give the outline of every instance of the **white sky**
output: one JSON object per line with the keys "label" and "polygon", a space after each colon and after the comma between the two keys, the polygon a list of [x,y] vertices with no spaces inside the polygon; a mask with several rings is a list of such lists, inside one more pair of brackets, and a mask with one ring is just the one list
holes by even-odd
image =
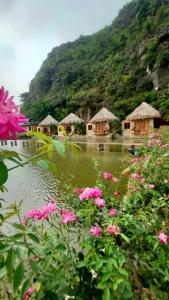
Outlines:
{"label": "white sky", "polygon": [[105,26],[110,24],[119,11],[129,0],[0,0],[0,86],[2,85],[9,90],[10,94],[15,96],[15,100],[18,101],[17,96],[21,93],[27,91],[31,80],[39,69],[43,61],[52,48],[59,45],[64,42],[71,41],[77,38],[81,35],[92,34]]}

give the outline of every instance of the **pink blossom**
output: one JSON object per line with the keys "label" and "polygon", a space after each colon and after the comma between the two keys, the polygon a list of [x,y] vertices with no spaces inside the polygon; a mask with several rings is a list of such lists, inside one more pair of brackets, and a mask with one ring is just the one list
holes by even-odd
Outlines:
{"label": "pink blossom", "polygon": [[155,133],[153,133],[149,135],[148,138],[150,139],[158,137],[161,137],[161,134]]}
{"label": "pink blossom", "polygon": [[117,226],[109,226],[107,229],[110,234],[114,234],[116,236],[120,234],[120,228]]}
{"label": "pink blossom", "polygon": [[149,140],[147,144],[148,147],[151,147],[156,144],[159,145],[163,142],[160,140]]}
{"label": "pink blossom", "polygon": [[142,159],[146,162],[149,161],[149,157],[147,156],[146,156]]}
{"label": "pink blossom", "polygon": [[164,153],[163,155],[164,157],[168,157],[169,155],[169,153]]}
{"label": "pink blossom", "polygon": [[110,179],[114,176],[113,175],[112,173],[108,173],[104,172],[102,175],[103,178],[106,179]]}
{"label": "pink blossom", "polygon": [[168,147],[169,147],[169,144],[164,144],[160,146],[160,149],[164,149]]}
{"label": "pink blossom", "polygon": [[98,198],[97,197],[94,201],[94,204],[99,207],[101,208],[105,207],[106,203],[104,199]]}
{"label": "pink blossom", "polygon": [[81,188],[75,188],[74,191],[75,194],[80,195],[83,191],[85,189]]}
{"label": "pink blossom", "polygon": [[115,197],[119,197],[120,196],[120,192],[113,192],[113,194]]}
{"label": "pink blossom", "polygon": [[93,236],[101,236],[102,234],[102,228],[100,227],[92,227],[90,230],[90,234]]}
{"label": "pink blossom", "polygon": [[142,159],[140,158],[135,158],[129,161],[132,163],[136,163],[141,162]]}
{"label": "pink blossom", "polygon": [[113,208],[109,210],[109,216],[115,216],[117,213],[117,209],[115,208]]}
{"label": "pink blossom", "polygon": [[119,180],[115,177],[113,177],[112,180],[113,183],[117,183]]}
{"label": "pink blossom", "polygon": [[149,190],[154,190],[155,189],[155,185],[153,184],[149,184],[148,187]]}
{"label": "pink blossom", "polygon": [[168,241],[169,236],[167,236],[164,232],[160,232],[159,235],[159,237],[160,243],[165,244],[167,244],[167,239]]}
{"label": "pink blossom", "polygon": [[29,122],[28,121],[24,115],[20,114],[18,108],[13,101],[13,97],[8,97],[8,91],[5,91],[3,87],[1,87],[0,90],[0,139],[2,139],[6,140],[12,138],[12,139],[16,139],[16,135],[17,133],[26,132],[26,128],[21,127],[21,124]]}
{"label": "pink blossom", "polygon": [[54,213],[56,210],[57,209],[54,199],[51,199],[49,203],[48,204],[43,206],[42,211],[41,213],[44,218],[48,219],[48,214],[50,213]]}
{"label": "pink blossom", "polygon": [[130,178],[139,180],[139,181],[143,183],[144,181],[145,183],[145,179],[141,176],[143,175],[136,173],[134,173],[130,175]]}
{"label": "pink blossom", "polygon": [[28,218],[32,220],[32,221],[36,220],[34,219],[41,220],[43,216],[42,215],[42,214],[38,208],[34,208],[27,213],[27,214],[22,217],[22,224],[25,225],[26,225],[26,221]]}
{"label": "pink blossom", "polygon": [[23,298],[23,300],[27,300],[32,294],[32,293],[36,291],[35,288],[31,287],[27,290],[27,291]]}
{"label": "pink blossom", "polygon": [[80,194],[80,198],[79,196],[80,201],[83,201],[90,198],[100,198],[102,195],[102,191],[100,189],[96,188],[87,188]]}
{"label": "pink blossom", "polygon": [[62,224],[66,224],[70,222],[73,222],[77,219],[75,215],[72,211],[68,210],[67,211],[63,211],[61,216],[62,218]]}

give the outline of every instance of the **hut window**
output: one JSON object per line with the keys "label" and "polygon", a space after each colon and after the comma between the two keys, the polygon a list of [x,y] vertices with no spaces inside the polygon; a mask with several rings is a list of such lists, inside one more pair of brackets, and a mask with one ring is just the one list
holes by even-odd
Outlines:
{"label": "hut window", "polygon": [[124,123],[124,129],[130,129],[130,123],[128,122],[129,123]]}
{"label": "hut window", "polygon": [[88,125],[88,130],[92,130],[92,125]]}

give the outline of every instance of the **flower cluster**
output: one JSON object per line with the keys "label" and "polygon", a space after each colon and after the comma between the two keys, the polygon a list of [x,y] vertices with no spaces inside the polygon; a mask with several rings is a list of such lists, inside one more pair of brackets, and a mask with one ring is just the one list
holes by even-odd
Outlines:
{"label": "flower cluster", "polygon": [[105,207],[106,203],[104,199],[98,198],[97,198],[94,200],[94,204],[100,208],[101,208]]}
{"label": "flower cluster", "polygon": [[22,224],[25,225],[27,219],[31,219],[32,221],[37,220],[39,221],[43,219],[44,217],[44,219],[48,219],[49,218],[49,214],[51,214],[55,212],[57,208],[55,203],[54,199],[51,199],[49,203],[48,204],[43,206],[42,209],[42,210],[37,209],[39,208],[34,208],[25,215],[22,218]]}
{"label": "flower cluster", "polygon": [[157,139],[153,139],[155,140],[149,140],[147,144],[148,147],[151,147],[156,144],[157,145],[161,145],[162,141]]}
{"label": "flower cluster", "polygon": [[[89,232],[90,232],[91,235],[97,237],[98,235],[98,237],[102,236],[103,231],[101,227],[97,226],[93,227],[92,227]],[[107,231],[109,234],[114,235],[116,236],[120,234],[120,228],[118,226],[114,225],[112,226],[107,227]]]}
{"label": "flower cluster", "polygon": [[16,139],[16,135],[17,133],[26,132],[26,129],[21,126],[21,124],[29,122],[28,121],[24,115],[20,114],[18,108],[13,101],[13,97],[8,97],[8,91],[5,91],[3,87],[1,87],[0,90],[0,139],[6,140],[12,138],[12,139]]}
{"label": "flower cluster", "polygon": [[110,179],[114,176],[113,175],[112,173],[108,173],[104,172],[101,176],[105,179]]}
{"label": "flower cluster", "polygon": [[82,193],[81,193],[79,197],[80,201],[83,201],[90,198],[100,198],[102,195],[102,191],[98,188],[91,188],[87,187],[89,188],[85,188]]}
{"label": "flower cluster", "polygon": [[62,220],[62,224],[65,224],[63,225],[70,223],[68,222],[73,222],[77,220],[75,219],[77,219],[75,215],[72,211],[68,210],[64,211],[60,211],[61,216]]}
{"label": "flower cluster", "polygon": [[141,176],[143,175],[136,173],[134,173],[130,175],[130,178],[139,180],[141,182],[145,182],[145,179]]}

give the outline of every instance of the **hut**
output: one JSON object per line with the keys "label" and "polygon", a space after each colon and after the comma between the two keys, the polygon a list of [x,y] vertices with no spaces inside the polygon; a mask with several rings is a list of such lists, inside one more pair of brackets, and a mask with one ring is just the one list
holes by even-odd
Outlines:
{"label": "hut", "polygon": [[[81,127],[84,126],[84,120],[83,120],[74,114],[72,113],[71,113],[63,119],[60,123],[64,128],[65,132],[69,135],[77,135],[81,134]],[[59,128],[58,134],[59,136],[63,136],[63,133],[61,128]]]}
{"label": "hut", "polygon": [[119,121],[119,120],[115,115],[105,108],[102,108],[86,125],[86,132],[88,136],[108,136],[112,134],[113,133],[115,133],[116,129],[115,123]]}
{"label": "hut", "polygon": [[123,135],[126,136],[141,136],[145,134],[149,129],[155,128],[159,128],[160,126],[160,121],[161,117],[160,112],[145,102],[144,102],[139,106],[129,115],[127,117],[122,123]]}
{"label": "hut", "polygon": [[58,130],[57,127],[59,123],[58,121],[54,119],[51,115],[48,115],[45,119],[40,122],[37,128],[37,131],[44,133],[48,135],[55,134],[57,135],[58,134]]}

